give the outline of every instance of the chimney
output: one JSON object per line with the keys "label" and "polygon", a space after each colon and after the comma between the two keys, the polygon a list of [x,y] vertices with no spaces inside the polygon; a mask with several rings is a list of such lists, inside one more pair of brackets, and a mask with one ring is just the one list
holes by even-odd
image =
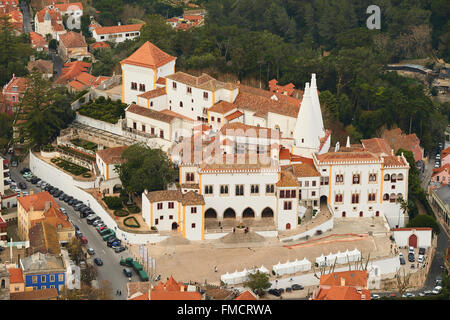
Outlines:
{"label": "chimney", "polygon": [[31,190],[30,188],[29,195],[33,195],[34,194],[34,190],[32,188]]}
{"label": "chimney", "polygon": [[121,26],[121,22],[119,20],[118,25],[119,26]]}
{"label": "chimney", "polygon": [[47,211],[51,208],[52,202],[50,201],[46,201],[45,204],[45,209],[43,210]]}
{"label": "chimney", "polygon": [[345,278],[343,277],[341,277],[341,286],[345,286]]}

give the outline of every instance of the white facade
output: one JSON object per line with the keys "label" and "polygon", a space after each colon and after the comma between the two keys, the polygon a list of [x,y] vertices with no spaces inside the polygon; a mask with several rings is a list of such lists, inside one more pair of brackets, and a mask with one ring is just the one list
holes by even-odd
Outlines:
{"label": "white facade", "polygon": [[[398,229],[393,229],[393,234],[395,241],[399,247],[412,246],[419,248],[428,248],[431,246],[432,236],[432,228],[400,228]],[[416,243],[416,245],[413,244]]]}
{"label": "white facade", "polygon": [[131,40],[139,36],[140,36],[140,32],[138,29],[131,31],[125,31],[106,33],[100,33],[101,28],[95,28],[92,32],[93,38],[94,38],[96,42],[102,42],[107,41],[119,43],[127,40]]}

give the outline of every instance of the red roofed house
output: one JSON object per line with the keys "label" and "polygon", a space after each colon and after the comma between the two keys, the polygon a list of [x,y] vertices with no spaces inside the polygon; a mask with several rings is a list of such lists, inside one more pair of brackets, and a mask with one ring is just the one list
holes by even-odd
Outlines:
{"label": "red roofed house", "polygon": [[187,291],[187,286],[182,282],[176,282],[173,277],[170,277],[165,284],[163,282],[159,282],[154,288],[150,290],[149,296],[149,300],[202,300],[202,295],[199,291],[191,292]]}
{"label": "red roofed house", "polygon": [[367,283],[369,275],[367,271],[355,270],[354,271],[336,272],[324,275],[321,276],[320,281],[319,290],[315,289],[311,300],[370,300],[370,290],[368,290]]}
{"label": "red roofed house", "polygon": [[18,35],[24,32],[23,21],[23,16],[19,8],[16,7],[11,5],[6,5],[2,7],[0,7],[0,16],[7,16],[9,17],[9,21],[11,25],[14,29],[14,30],[17,36]]}
{"label": "red roofed house", "polygon": [[273,79],[269,81],[269,91],[274,93],[278,93],[289,96],[293,96],[294,94],[294,88],[295,88],[294,84],[290,83],[286,85],[282,86],[278,85],[278,83],[276,79]]}
{"label": "red roofed house", "polygon": [[105,42],[96,42],[89,45],[89,49],[91,52],[95,50],[106,49],[110,49],[110,45]]}
{"label": "red roofed house", "polygon": [[143,24],[119,25],[118,26],[98,27],[94,27],[94,30],[92,32],[93,36],[97,42],[109,41],[112,42],[122,42],[126,40],[132,40],[140,35],[140,31],[143,25]]}
{"label": "red roofed house", "polygon": [[66,31],[64,27],[61,13],[58,10],[46,8],[44,8],[37,12],[35,16],[35,32],[45,37],[49,33],[53,39],[59,40],[59,35],[66,33]]}
{"label": "red roofed house", "polygon": [[176,58],[166,53],[151,43],[147,41],[140,48],[127,58],[121,61],[122,73],[122,102],[129,104],[131,103],[135,103],[139,100],[137,96],[150,90],[156,89],[156,82],[158,78],[166,76],[175,73],[175,62]]}
{"label": "red roofed house", "polygon": [[5,100],[5,106],[6,110],[0,110],[1,112],[5,112],[12,115],[16,111],[15,106],[19,103],[21,98],[25,92],[27,88],[27,79],[23,77],[17,77],[13,74],[12,78],[3,88],[2,93]]}
{"label": "red roofed house", "polygon": [[21,268],[9,268],[8,271],[10,275],[10,293],[24,292],[25,290],[25,283],[22,270]]}
{"label": "red roofed house", "polygon": [[121,157],[123,152],[129,147],[127,146],[122,146],[120,147],[113,147],[97,151],[96,156],[96,162],[103,180],[100,186],[100,191],[107,191],[107,193],[113,193],[113,190],[116,185],[122,185],[118,173],[114,170],[115,166],[122,163]]}
{"label": "red roofed house", "polygon": [[92,54],[88,52],[87,48],[87,44],[84,37],[81,33],[71,31],[64,34],[60,35],[60,39],[59,43],[58,52],[59,56],[65,61],[71,59],[75,59],[81,61],[85,58],[92,58]]}
{"label": "red roofed house", "polygon": [[71,81],[75,80],[77,76],[84,72],[89,72],[91,65],[90,63],[79,61],[74,61],[72,62],[66,63],[63,67],[61,76],[55,81],[55,84],[59,84],[64,85],[68,84]]}
{"label": "red roofed house", "polygon": [[431,177],[431,181],[440,183],[442,185],[446,185],[449,183],[450,175],[450,163],[448,163],[437,169],[433,169],[433,173]]}
{"label": "red roofed house", "polygon": [[48,43],[45,38],[45,37],[33,31],[29,33],[29,34],[32,48],[37,50],[38,51],[48,51]]}
{"label": "red roofed house", "polygon": [[259,299],[251,290],[247,290],[243,292],[238,296],[233,300],[257,300]]}
{"label": "red roofed house", "polygon": [[84,72],[83,72],[76,76],[74,80],[68,83],[68,87],[69,91],[74,92],[76,92],[84,90],[91,87],[94,88],[98,87],[100,85],[106,80],[110,79],[110,77],[102,76],[95,77],[88,73]]}
{"label": "red roofed house", "polygon": [[423,160],[424,149],[420,147],[420,141],[418,137],[414,133],[409,135],[403,134],[400,128],[389,130],[385,130],[383,133],[381,138],[385,139],[392,149],[396,152],[401,148],[403,149],[412,151],[414,155],[415,162],[420,161],[418,160]]}

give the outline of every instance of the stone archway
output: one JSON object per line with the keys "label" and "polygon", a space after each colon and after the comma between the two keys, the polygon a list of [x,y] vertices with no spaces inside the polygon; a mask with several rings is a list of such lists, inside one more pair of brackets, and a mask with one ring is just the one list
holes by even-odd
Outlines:
{"label": "stone archway", "polygon": [[269,207],[267,207],[262,211],[261,216],[263,218],[272,218],[274,217],[274,213],[272,209]]}
{"label": "stone archway", "polygon": [[254,210],[249,207],[247,208],[243,211],[242,216],[244,218],[255,218],[255,214]]}
{"label": "stone archway", "polygon": [[205,211],[205,218],[208,219],[217,219],[217,213],[214,209],[210,208]]}
{"label": "stone archway", "polygon": [[409,246],[411,246],[415,248],[417,248],[417,236],[414,234],[410,235],[410,236],[408,240]]}
{"label": "stone archway", "polygon": [[224,212],[223,216],[224,220],[226,218],[231,218],[235,219],[236,217],[236,212],[231,208],[227,208]]}

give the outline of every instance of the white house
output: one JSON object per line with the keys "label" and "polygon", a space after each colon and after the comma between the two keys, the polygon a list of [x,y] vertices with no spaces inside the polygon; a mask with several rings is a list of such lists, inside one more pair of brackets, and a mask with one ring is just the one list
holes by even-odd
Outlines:
{"label": "white house", "polygon": [[175,72],[175,62],[176,58],[167,54],[155,46],[151,43],[147,41],[140,48],[127,58],[121,61],[122,73],[122,102],[129,104],[132,103],[136,103],[139,95],[148,91],[156,89],[156,86],[158,78],[166,76]]}
{"label": "white house", "polygon": [[71,30],[74,29],[80,29],[81,27],[81,17],[83,14],[83,6],[81,2],[74,2],[72,3],[63,3],[50,5],[49,8],[58,10],[61,14],[63,16],[67,16],[67,28]]}
{"label": "white house", "polygon": [[93,38],[98,42],[109,41],[118,43],[123,42],[126,40],[132,40],[140,35],[140,31],[143,25],[144,24],[140,24],[120,25],[115,26],[99,27],[95,27],[92,32]]}
{"label": "white house", "polygon": [[114,187],[118,187],[122,185],[118,174],[115,170],[115,166],[123,162],[121,158],[122,154],[128,147],[126,146],[119,147],[114,147],[96,151],[96,163],[99,170],[100,175],[102,179],[100,186],[100,190],[103,191],[105,190],[109,193],[113,193]]}
{"label": "white house", "polygon": [[45,37],[49,33],[53,39],[59,40],[59,35],[66,33],[63,23],[61,12],[55,9],[50,9],[46,7],[36,13],[35,18],[35,32]]}
{"label": "white house", "polygon": [[431,246],[432,236],[432,228],[394,228],[392,230],[394,238],[396,242],[399,247],[411,246],[415,248],[428,248]]}

